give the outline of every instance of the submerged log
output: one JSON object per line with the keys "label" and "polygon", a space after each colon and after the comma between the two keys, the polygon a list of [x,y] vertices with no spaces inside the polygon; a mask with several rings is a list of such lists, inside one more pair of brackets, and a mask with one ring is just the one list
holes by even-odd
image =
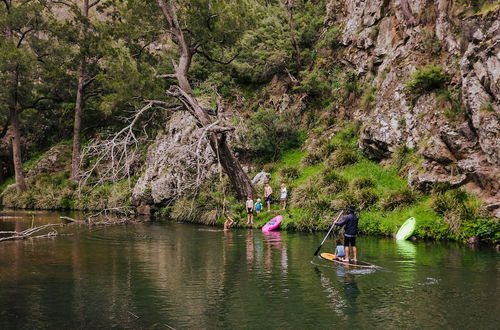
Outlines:
{"label": "submerged log", "polygon": [[14,240],[31,238],[50,237],[57,236],[58,232],[54,229],[54,230],[46,234],[41,235],[33,236],[32,235],[44,229],[51,227],[58,226],[62,226],[62,224],[48,224],[40,226],[34,227],[19,232],[15,231],[0,231],[0,235],[5,234],[11,235],[9,236],[0,238],[0,243],[1,241]]}

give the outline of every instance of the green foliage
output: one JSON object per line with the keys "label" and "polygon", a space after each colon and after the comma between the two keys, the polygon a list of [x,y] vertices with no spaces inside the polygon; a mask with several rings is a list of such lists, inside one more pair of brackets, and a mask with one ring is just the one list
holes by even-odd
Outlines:
{"label": "green foliage", "polygon": [[438,106],[444,110],[445,117],[451,120],[457,121],[461,122],[467,119],[468,114],[466,108],[463,106],[462,101],[461,93],[460,89],[455,89],[450,91],[448,90],[443,90],[438,93],[437,98]]}
{"label": "green foliage", "polygon": [[305,166],[310,166],[315,165],[319,163],[323,160],[323,154],[319,151],[311,151],[307,153],[302,160],[302,164]]}
{"label": "green foliage", "polygon": [[419,69],[412,74],[410,78],[405,84],[405,88],[407,92],[411,97],[413,103],[422,95],[429,92],[443,88],[448,81],[449,80],[448,76],[441,67],[433,65],[428,65]]}
{"label": "green foliage", "polygon": [[300,145],[300,140],[298,132],[291,127],[284,116],[272,110],[261,108],[253,114],[244,123],[241,134],[241,139],[235,148],[247,157],[254,159],[275,160],[280,156],[282,152]]}
{"label": "green foliage", "polygon": [[319,47],[323,47],[333,49],[331,50],[338,48],[340,45],[340,41],[339,39],[342,33],[342,31],[340,27],[336,26],[332,26],[327,30],[322,39],[318,44]]}
{"label": "green foliage", "polygon": [[342,146],[333,152],[333,154],[327,159],[326,163],[327,167],[338,168],[353,164],[359,161],[360,157],[357,149]]}
{"label": "green foliage", "polygon": [[281,178],[285,181],[293,180],[297,179],[300,175],[300,171],[297,167],[289,166],[285,166],[280,169],[280,174]]}
{"label": "green foliage", "polygon": [[321,179],[322,183],[327,189],[328,193],[333,194],[339,193],[347,188],[348,184],[347,180],[342,177],[342,176],[338,174],[336,170],[331,168],[325,168],[321,173]]}
{"label": "green foliage", "polygon": [[375,204],[376,204],[379,199],[379,197],[374,189],[368,188],[363,188],[356,193],[357,199],[359,203],[359,208],[361,209],[365,209],[370,207]]}
{"label": "green foliage", "polygon": [[375,95],[377,90],[377,88],[373,86],[372,86],[365,88],[361,97],[361,104],[365,109],[369,110],[373,107],[375,99]]}
{"label": "green foliage", "polygon": [[416,201],[418,194],[413,190],[409,188],[404,188],[399,190],[391,192],[384,197],[381,202],[380,205],[383,210],[392,210],[398,207],[402,206],[409,205]]}
{"label": "green foliage", "polygon": [[372,178],[360,177],[353,180],[352,179],[351,185],[353,188],[358,189],[371,188],[375,186],[375,183],[373,179]]}

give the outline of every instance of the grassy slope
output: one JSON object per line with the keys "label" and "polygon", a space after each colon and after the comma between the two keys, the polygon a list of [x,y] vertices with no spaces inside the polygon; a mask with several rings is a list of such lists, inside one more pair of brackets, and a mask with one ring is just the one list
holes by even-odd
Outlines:
{"label": "grassy slope", "polygon": [[[399,226],[408,218],[412,216],[417,219],[417,234],[422,237],[442,236],[446,236],[447,228],[444,224],[441,217],[431,209],[429,196],[422,196],[414,204],[404,207],[399,207],[394,210],[385,212],[373,207],[360,213],[360,229],[367,234],[373,234],[390,235],[396,232]],[[360,162],[346,167],[337,172],[350,182],[356,178],[371,178],[375,183],[374,189],[381,198],[388,193],[406,187],[406,182],[397,175],[397,171],[388,167],[384,167],[363,158]],[[308,153],[295,149],[285,152],[280,161],[273,166],[271,185],[275,191],[279,190],[280,182],[279,172],[284,166],[300,168],[300,176],[288,185],[296,187],[305,183],[310,179],[319,178],[321,170],[325,168],[324,163],[311,166],[301,166],[301,161]],[[265,212],[254,218],[255,227],[259,227],[266,223],[269,219],[277,214],[283,214],[284,218],[283,227],[291,228],[298,217],[306,215],[310,210],[293,207],[288,207],[285,212],[281,212],[277,201],[272,207],[272,215]],[[241,214],[240,224],[245,223],[245,215]],[[325,222],[319,227],[324,228]],[[278,192],[273,195],[277,198]]]}

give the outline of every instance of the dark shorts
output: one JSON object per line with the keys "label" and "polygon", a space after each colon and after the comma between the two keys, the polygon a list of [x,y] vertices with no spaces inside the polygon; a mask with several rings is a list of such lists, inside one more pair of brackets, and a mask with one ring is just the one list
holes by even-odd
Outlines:
{"label": "dark shorts", "polygon": [[344,246],[350,246],[355,247],[356,245],[356,237],[352,237],[344,236]]}
{"label": "dark shorts", "polygon": [[252,214],[253,213],[253,209],[251,208],[247,208],[247,214]]}
{"label": "dark shorts", "polygon": [[271,203],[272,201],[272,195],[268,195],[265,199],[266,202]]}

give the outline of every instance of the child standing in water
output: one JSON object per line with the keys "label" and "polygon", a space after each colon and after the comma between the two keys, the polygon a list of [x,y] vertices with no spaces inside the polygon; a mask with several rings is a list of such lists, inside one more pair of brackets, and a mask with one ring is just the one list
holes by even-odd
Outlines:
{"label": "child standing in water", "polygon": [[255,203],[255,208],[257,215],[261,213],[262,207],[261,199],[259,198],[258,197],[256,204]]}
{"label": "child standing in water", "polygon": [[336,259],[343,260],[344,260],[345,256],[345,252],[343,244],[341,239],[337,239],[336,242],[335,254],[334,254]]}
{"label": "child standing in water", "polygon": [[224,214],[226,218],[226,221],[224,223],[224,231],[226,231],[234,224],[234,220],[230,217],[228,212],[226,211],[225,210]]}
{"label": "child standing in water", "polygon": [[287,189],[285,183],[281,184],[280,195],[280,199],[282,210],[285,210],[286,206],[287,194]]}
{"label": "child standing in water", "polygon": [[251,197],[252,196],[247,196],[246,204],[245,204],[247,212],[247,224],[253,224],[253,201]]}
{"label": "child standing in water", "polygon": [[270,187],[269,183],[266,183],[264,187],[264,193],[266,204],[267,202],[268,212],[272,211],[271,210],[271,205],[270,207],[272,200],[272,191],[273,193],[271,186]]}

